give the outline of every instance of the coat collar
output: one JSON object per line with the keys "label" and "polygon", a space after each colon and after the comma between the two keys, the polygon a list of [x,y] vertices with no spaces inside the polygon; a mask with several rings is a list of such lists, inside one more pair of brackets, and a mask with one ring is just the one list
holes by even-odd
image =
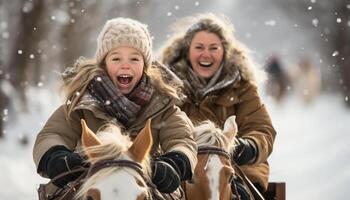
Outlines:
{"label": "coat collar", "polygon": [[[175,104],[176,100],[157,91],[156,90],[153,94],[151,99],[148,105],[143,108],[133,124],[131,124],[129,128],[128,126],[128,130],[137,130],[143,127],[144,123],[147,119],[155,117],[163,111]],[[121,126],[121,128],[126,129],[123,125],[117,121],[117,119],[109,115],[105,112],[103,110],[96,99],[87,92],[80,99],[74,110],[90,110],[96,118],[104,119],[103,120],[115,122]]]}

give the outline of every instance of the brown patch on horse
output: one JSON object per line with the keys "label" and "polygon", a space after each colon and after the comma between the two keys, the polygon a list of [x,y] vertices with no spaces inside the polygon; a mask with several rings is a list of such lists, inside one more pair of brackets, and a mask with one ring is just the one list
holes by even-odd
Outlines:
{"label": "brown patch on horse", "polygon": [[221,156],[219,157],[221,162],[224,166],[221,170],[220,173],[220,177],[219,181],[220,181],[219,187],[220,195],[220,200],[231,200],[233,195],[232,193],[231,186],[231,182],[235,173],[230,161],[226,158]]}
{"label": "brown patch on horse", "polygon": [[99,189],[95,188],[90,188],[87,193],[86,198],[86,200],[101,200],[101,195]]}
{"label": "brown patch on horse", "polygon": [[211,196],[209,185],[209,180],[206,171],[205,166],[208,160],[209,156],[209,154],[204,154],[202,155],[198,155],[197,157],[198,161],[194,171],[194,174],[192,179],[193,183],[186,182],[188,183],[185,184],[186,190],[186,199],[191,200],[201,200],[208,199],[209,196]]}
{"label": "brown patch on horse", "polygon": [[151,119],[150,119],[146,122],[145,126],[139,133],[133,142],[132,146],[128,150],[132,158],[137,162],[141,163],[148,154],[151,148],[153,141],[152,135],[151,132]]}
{"label": "brown patch on horse", "polygon": [[[101,142],[96,135],[87,125],[84,119],[81,119],[82,131],[81,141],[83,146],[86,147],[88,147],[100,145],[102,144]],[[88,157],[96,157],[99,155],[91,154],[88,151],[87,153]]]}

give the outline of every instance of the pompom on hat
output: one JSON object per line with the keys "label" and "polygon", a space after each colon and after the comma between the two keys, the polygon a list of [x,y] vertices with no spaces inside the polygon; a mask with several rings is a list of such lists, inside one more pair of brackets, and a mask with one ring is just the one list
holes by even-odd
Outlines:
{"label": "pompom on hat", "polygon": [[113,18],[115,19],[108,20],[104,26],[97,39],[97,49],[95,57],[98,64],[101,64],[108,52],[115,48],[123,46],[132,47],[139,51],[143,56],[146,68],[150,66],[152,62],[152,41],[148,30],[146,25],[139,22],[135,20],[128,18]]}

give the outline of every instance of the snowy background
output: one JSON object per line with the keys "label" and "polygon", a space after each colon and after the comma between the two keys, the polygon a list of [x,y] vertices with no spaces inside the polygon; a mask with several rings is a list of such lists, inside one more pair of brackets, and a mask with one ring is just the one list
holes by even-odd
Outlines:
{"label": "snowy background", "polygon": [[[323,27],[325,22],[322,17],[332,12],[331,24],[338,24],[340,17],[330,8],[322,11],[320,17],[311,13],[320,4],[327,4],[328,1],[307,0],[294,0],[289,2],[304,2],[306,6],[302,8],[302,14],[294,11],[291,5],[289,10],[278,6],[277,0],[252,0],[248,3],[244,0],[227,1],[229,0],[202,1],[188,0],[119,1],[105,0],[94,6],[94,0],[87,0],[84,6],[96,8],[97,16],[76,26],[91,25],[86,29],[87,39],[86,44],[90,46],[77,54],[89,57],[93,55],[97,33],[106,19],[119,16],[137,18],[148,24],[154,38],[155,50],[159,48],[169,35],[169,25],[178,19],[199,12],[210,12],[227,14],[235,26],[238,38],[255,52],[253,56],[260,65],[264,66],[268,58],[276,53],[283,58],[283,64],[288,69],[295,65],[300,55],[309,55],[322,74],[323,84],[322,93],[309,105],[304,105],[293,92],[293,87],[282,102],[277,103],[272,97],[267,95],[262,84],[261,89],[262,97],[270,112],[277,134],[273,152],[269,160],[271,168],[271,181],[286,182],[287,199],[295,200],[318,199],[348,199],[347,194],[350,183],[350,109],[344,105],[350,99],[329,83],[343,84],[343,80],[333,74],[339,70],[328,57],[338,59],[339,52],[334,48],[325,56],[323,45],[329,41],[324,35],[330,34],[331,27]],[[58,94],[58,71],[69,62],[60,57],[64,52],[59,49],[70,49],[57,39],[67,16],[62,7],[55,7],[54,4],[65,4],[51,1],[45,1],[48,7],[45,20],[49,25],[51,32],[43,38],[48,40],[41,42],[47,48],[39,54],[44,58],[39,63],[44,66],[39,76],[41,80],[26,89],[27,103],[23,109],[19,96],[7,82],[3,80],[1,87],[10,98],[10,104],[3,111],[4,131],[5,137],[0,139],[0,200],[37,200],[36,188],[40,183],[49,181],[37,175],[32,158],[32,148],[36,135],[51,114],[63,100]],[[0,64],[6,64],[10,55],[9,50],[16,37],[16,33],[10,27],[17,23],[18,7],[20,1],[7,1],[6,10],[3,6],[5,1],[0,1]],[[148,7],[140,13],[127,12],[135,6]],[[26,12],[32,0],[27,0],[21,12]],[[89,16],[89,10],[81,8],[79,14]],[[83,2],[75,0],[65,0],[74,8],[73,2]],[[307,18],[302,23],[296,19],[305,15]],[[6,69],[0,68],[0,75],[6,74]],[[40,57],[35,53],[36,57],[29,57],[34,61]],[[343,20],[350,26],[350,19]],[[346,7],[350,13],[350,3]],[[20,144],[27,140],[27,145]],[[78,42],[77,46],[84,44]]]}

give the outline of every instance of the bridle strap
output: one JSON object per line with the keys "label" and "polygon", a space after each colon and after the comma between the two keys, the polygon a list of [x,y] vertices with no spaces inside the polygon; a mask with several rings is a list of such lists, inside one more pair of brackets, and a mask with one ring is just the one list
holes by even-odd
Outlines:
{"label": "bridle strap", "polygon": [[142,166],[139,164],[133,161],[122,159],[118,160],[114,160],[110,159],[111,160],[103,160],[96,163],[91,166],[89,170],[88,176],[92,176],[93,175],[97,172],[105,168],[114,167],[123,167],[130,168],[137,172],[137,173],[143,177],[144,177],[144,174],[142,170]]}
{"label": "bridle strap", "polygon": [[111,159],[109,160],[103,160],[96,163],[91,166],[88,173],[88,177],[90,177],[96,173],[97,172],[105,168],[114,167],[122,167],[129,168],[135,171],[140,175],[147,185],[151,187],[155,187],[155,185],[148,180],[148,179],[145,175],[140,164],[136,162],[124,159],[120,159],[116,160]]}
{"label": "bridle strap", "polygon": [[198,153],[197,153],[198,155],[205,154],[213,154],[217,155],[222,156],[230,160],[231,160],[231,157],[229,153],[223,149],[218,147],[210,146],[206,147],[199,147],[198,149]]}
{"label": "bridle strap", "polygon": [[115,160],[112,159],[108,160],[103,160],[96,163],[91,166],[88,173],[88,177],[90,177],[99,171],[106,168],[113,167],[122,167],[131,169],[135,171],[141,176],[143,180],[146,184],[151,190],[149,195],[153,196],[156,189],[156,187],[152,182],[151,180],[147,178],[147,177],[142,169],[142,167],[139,163],[132,161],[123,159],[119,159]]}

